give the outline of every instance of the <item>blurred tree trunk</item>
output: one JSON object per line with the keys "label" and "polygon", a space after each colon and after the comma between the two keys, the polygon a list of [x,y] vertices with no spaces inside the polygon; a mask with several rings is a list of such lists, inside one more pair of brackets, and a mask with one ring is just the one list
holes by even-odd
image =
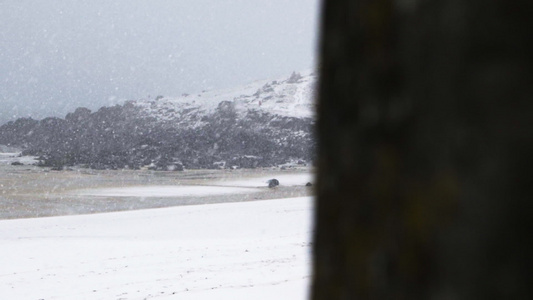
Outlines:
{"label": "blurred tree trunk", "polygon": [[319,149],[316,222],[312,300],[367,299],[533,299],[528,275],[533,270],[531,238],[532,230],[532,173],[533,31],[533,1],[503,0],[328,0],[323,3],[321,36],[318,120]]}

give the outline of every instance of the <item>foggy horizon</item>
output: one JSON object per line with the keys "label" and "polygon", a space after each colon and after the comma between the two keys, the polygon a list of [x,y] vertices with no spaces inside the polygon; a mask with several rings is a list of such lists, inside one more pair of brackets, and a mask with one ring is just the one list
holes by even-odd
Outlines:
{"label": "foggy horizon", "polygon": [[40,119],[51,116],[61,117],[78,107],[86,107],[94,111],[100,107],[160,95],[172,97],[208,89],[230,88],[259,79],[275,78],[314,67],[317,35],[318,1],[313,0],[254,2],[239,0],[220,2],[213,0],[188,2],[165,0],[149,1],[79,1],[75,3],[52,0],[45,3],[26,1],[6,1],[0,4],[0,68],[1,80],[0,101],[2,105],[0,112],[0,125],[21,117]]}

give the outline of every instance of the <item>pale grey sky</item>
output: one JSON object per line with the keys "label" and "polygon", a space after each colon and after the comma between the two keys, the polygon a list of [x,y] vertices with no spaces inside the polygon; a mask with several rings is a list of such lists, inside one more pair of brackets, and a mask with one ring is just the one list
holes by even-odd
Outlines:
{"label": "pale grey sky", "polygon": [[236,86],[258,79],[273,78],[313,67],[315,62],[319,0],[84,0],[49,0],[43,1],[21,0],[1,0],[0,8],[0,125],[7,121],[30,116],[37,119],[49,116],[62,116],[77,107],[84,106],[93,109],[131,99],[139,99],[157,95],[174,96],[203,90]]}

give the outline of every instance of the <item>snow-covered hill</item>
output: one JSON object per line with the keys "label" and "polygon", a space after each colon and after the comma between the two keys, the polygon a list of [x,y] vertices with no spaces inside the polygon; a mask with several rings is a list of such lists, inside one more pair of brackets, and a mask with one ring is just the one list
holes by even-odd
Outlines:
{"label": "snow-covered hill", "polygon": [[176,98],[164,97],[153,100],[134,101],[130,103],[141,108],[148,115],[162,121],[172,121],[177,120],[190,126],[197,125],[202,125],[202,117],[213,114],[219,108],[233,109],[239,117],[251,111],[287,117],[302,118],[312,118],[314,114],[314,101],[316,74],[310,71],[300,73],[293,72],[289,77],[273,80],[259,80],[236,88],[221,90],[208,91],[192,94],[184,94]]}
{"label": "snow-covered hill", "polygon": [[70,165],[83,165],[93,168],[137,168],[148,167],[158,170],[181,170],[185,168],[244,168],[274,166],[290,163],[307,163],[312,162],[315,142],[313,137],[314,113],[314,100],[316,76],[311,72],[295,73],[277,80],[258,81],[237,88],[218,91],[209,91],[173,98],[157,97],[151,100],[128,101],[123,105],[100,108],[96,113],[84,108],[78,108],[64,118],[48,118],[38,121],[30,119],[20,119],[0,126],[0,144],[15,146],[25,149],[24,154],[41,156],[41,164],[58,168]]}

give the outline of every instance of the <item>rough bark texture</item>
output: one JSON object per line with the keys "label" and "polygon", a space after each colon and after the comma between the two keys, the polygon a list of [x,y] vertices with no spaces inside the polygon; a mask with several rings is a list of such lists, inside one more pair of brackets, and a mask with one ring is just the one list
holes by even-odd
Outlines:
{"label": "rough bark texture", "polygon": [[317,202],[312,300],[357,299],[532,299],[528,276],[532,268],[530,237],[533,228],[531,214],[532,161],[533,39],[533,1],[497,0],[328,0],[323,3],[322,19],[318,134],[319,138]]}

